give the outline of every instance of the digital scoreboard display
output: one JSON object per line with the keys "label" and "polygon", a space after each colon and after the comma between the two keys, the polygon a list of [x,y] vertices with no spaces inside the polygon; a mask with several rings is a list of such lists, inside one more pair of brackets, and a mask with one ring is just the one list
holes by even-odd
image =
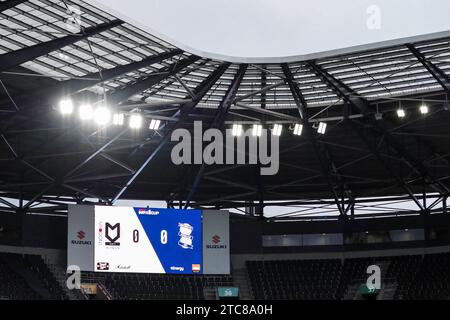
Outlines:
{"label": "digital scoreboard display", "polygon": [[100,272],[158,273],[186,274],[203,273],[202,258],[202,212],[198,210],[185,210],[127,207],[117,207],[95,206],[94,224],[94,270]]}

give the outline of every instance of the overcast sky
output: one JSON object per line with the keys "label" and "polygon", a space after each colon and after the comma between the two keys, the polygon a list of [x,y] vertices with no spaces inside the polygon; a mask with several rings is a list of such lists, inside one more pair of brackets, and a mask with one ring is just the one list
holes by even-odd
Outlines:
{"label": "overcast sky", "polygon": [[[445,0],[288,0],[111,0],[98,0],[94,1],[112,9],[118,16],[135,22],[153,32],[161,34],[184,49],[193,49],[194,53],[215,54],[238,57],[279,57],[303,55],[412,36],[450,30],[450,20],[448,16],[450,9],[450,1]],[[368,29],[367,20],[377,16],[376,8],[380,8],[381,28]]]}

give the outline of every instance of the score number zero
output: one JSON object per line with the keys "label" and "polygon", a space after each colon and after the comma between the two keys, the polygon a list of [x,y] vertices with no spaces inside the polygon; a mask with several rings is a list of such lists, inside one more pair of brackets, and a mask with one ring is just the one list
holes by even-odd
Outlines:
{"label": "score number zero", "polygon": [[[168,235],[167,230],[161,230],[160,237],[161,244],[167,244],[168,240]],[[139,230],[135,229],[134,231],[133,229],[133,241],[134,243],[138,243],[139,241]]]}

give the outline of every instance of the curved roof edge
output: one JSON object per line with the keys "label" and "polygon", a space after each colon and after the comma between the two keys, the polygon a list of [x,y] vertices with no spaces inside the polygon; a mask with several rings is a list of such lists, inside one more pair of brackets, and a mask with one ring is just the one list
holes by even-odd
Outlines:
{"label": "curved roof edge", "polygon": [[89,2],[89,3],[125,22],[130,24],[174,46],[187,52],[198,56],[204,58],[234,63],[259,64],[286,63],[290,63],[327,58],[331,58],[335,56],[377,49],[382,49],[388,47],[405,44],[413,42],[418,42],[446,37],[450,37],[450,30],[441,32],[426,34],[410,37],[355,46],[345,48],[302,55],[298,55],[277,57],[244,57],[232,56],[205,51],[191,47],[172,38],[131,18],[104,5],[95,0]]}

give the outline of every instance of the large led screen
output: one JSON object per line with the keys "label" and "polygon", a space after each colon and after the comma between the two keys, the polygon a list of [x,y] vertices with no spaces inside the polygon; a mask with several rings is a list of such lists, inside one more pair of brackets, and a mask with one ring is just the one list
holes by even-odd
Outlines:
{"label": "large led screen", "polygon": [[202,212],[198,210],[187,210],[120,207],[95,206],[94,234],[94,270],[101,272],[161,273],[187,274],[196,273],[202,273],[203,269],[202,262]]}

